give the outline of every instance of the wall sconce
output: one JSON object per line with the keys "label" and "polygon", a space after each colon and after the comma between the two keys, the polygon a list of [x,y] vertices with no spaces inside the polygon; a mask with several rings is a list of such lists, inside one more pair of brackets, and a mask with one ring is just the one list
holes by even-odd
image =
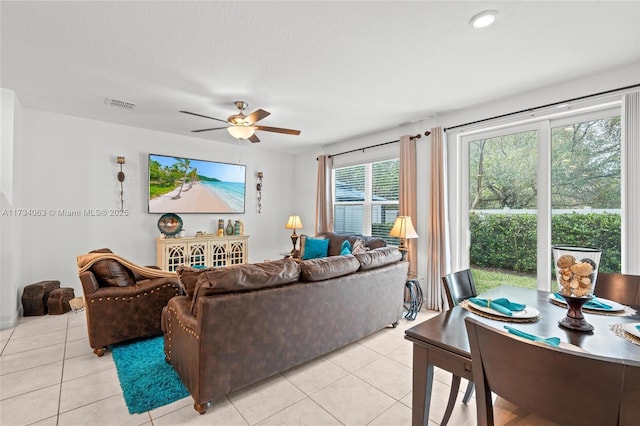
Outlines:
{"label": "wall sconce", "polygon": [[262,188],[263,172],[257,172],[257,175],[258,179],[256,187],[257,191],[257,201],[258,213],[261,213],[261,206],[262,192]]}
{"label": "wall sconce", "polygon": [[122,169],[122,165],[125,164],[125,157],[123,156],[117,156],[117,162],[120,166],[120,170],[117,175],[117,179],[120,183],[120,192],[121,210],[123,210],[123,183],[125,179],[125,175]]}

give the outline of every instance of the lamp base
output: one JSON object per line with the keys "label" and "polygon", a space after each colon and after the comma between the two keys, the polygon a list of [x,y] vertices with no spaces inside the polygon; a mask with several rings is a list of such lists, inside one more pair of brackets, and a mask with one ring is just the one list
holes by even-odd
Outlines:
{"label": "lamp base", "polygon": [[582,306],[592,298],[590,297],[579,297],[563,296],[568,304],[568,311],[565,318],[558,322],[559,325],[566,328],[579,331],[584,331],[586,332],[591,331],[595,328],[585,320],[582,311]]}
{"label": "lamp base", "polygon": [[290,235],[292,236],[290,237],[293,245],[293,248],[291,252],[292,254],[296,251],[296,247],[298,238],[298,235],[294,233],[294,234]]}
{"label": "lamp base", "polygon": [[400,252],[402,256],[401,261],[405,261],[406,260],[406,256],[409,250],[408,249],[403,247],[399,247],[398,249]]}

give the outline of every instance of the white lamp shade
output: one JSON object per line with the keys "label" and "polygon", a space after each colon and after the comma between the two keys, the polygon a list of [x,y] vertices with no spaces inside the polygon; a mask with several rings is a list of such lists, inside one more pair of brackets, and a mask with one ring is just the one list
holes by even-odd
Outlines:
{"label": "white lamp shade", "polygon": [[227,128],[228,132],[234,137],[238,139],[247,139],[256,133],[254,128],[250,126],[241,126],[235,125]]}
{"label": "white lamp shade", "polygon": [[287,223],[285,227],[287,229],[299,229],[303,228],[303,225],[299,216],[297,215],[291,215],[289,218]]}
{"label": "white lamp shade", "polygon": [[397,237],[403,239],[407,239],[418,238],[418,235],[415,230],[412,223],[411,217],[407,216],[398,216],[395,221],[394,225],[389,234],[390,236]]}

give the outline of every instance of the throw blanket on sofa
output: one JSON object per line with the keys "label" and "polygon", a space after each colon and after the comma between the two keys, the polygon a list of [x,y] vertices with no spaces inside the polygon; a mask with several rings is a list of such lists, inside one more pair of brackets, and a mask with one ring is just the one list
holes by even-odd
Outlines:
{"label": "throw blanket on sofa", "polygon": [[177,273],[137,265],[118,255],[111,253],[90,253],[78,256],[77,255],[78,274],[84,272],[90,269],[92,265],[101,260],[105,260],[109,259],[114,260],[133,271],[139,275],[146,278],[160,278],[164,277],[173,278],[177,277]]}

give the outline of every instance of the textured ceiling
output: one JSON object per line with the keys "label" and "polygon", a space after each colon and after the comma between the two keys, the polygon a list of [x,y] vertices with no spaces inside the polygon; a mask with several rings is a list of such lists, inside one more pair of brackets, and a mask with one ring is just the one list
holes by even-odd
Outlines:
{"label": "textured ceiling", "polygon": [[[262,148],[293,152],[420,120],[435,115],[640,61],[640,2],[517,1],[329,2],[176,2],[6,2],[1,1],[1,86],[15,91],[25,107],[232,143],[249,143],[234,140],[223,130],[195,134],[188,131],[223,124],[178,113],[181,109],[224,119],[235,112],[234,100],[247,100],[249,112],[260,107],[273,113],[259,124],[302,130],[300,137],[258,132]],[[469,17],[485,9],[499,10],[498,22],[486,30],[473,30],[468,24]],[[136,103],[134,111],[115,109],[104,105],[106,96]]]}

